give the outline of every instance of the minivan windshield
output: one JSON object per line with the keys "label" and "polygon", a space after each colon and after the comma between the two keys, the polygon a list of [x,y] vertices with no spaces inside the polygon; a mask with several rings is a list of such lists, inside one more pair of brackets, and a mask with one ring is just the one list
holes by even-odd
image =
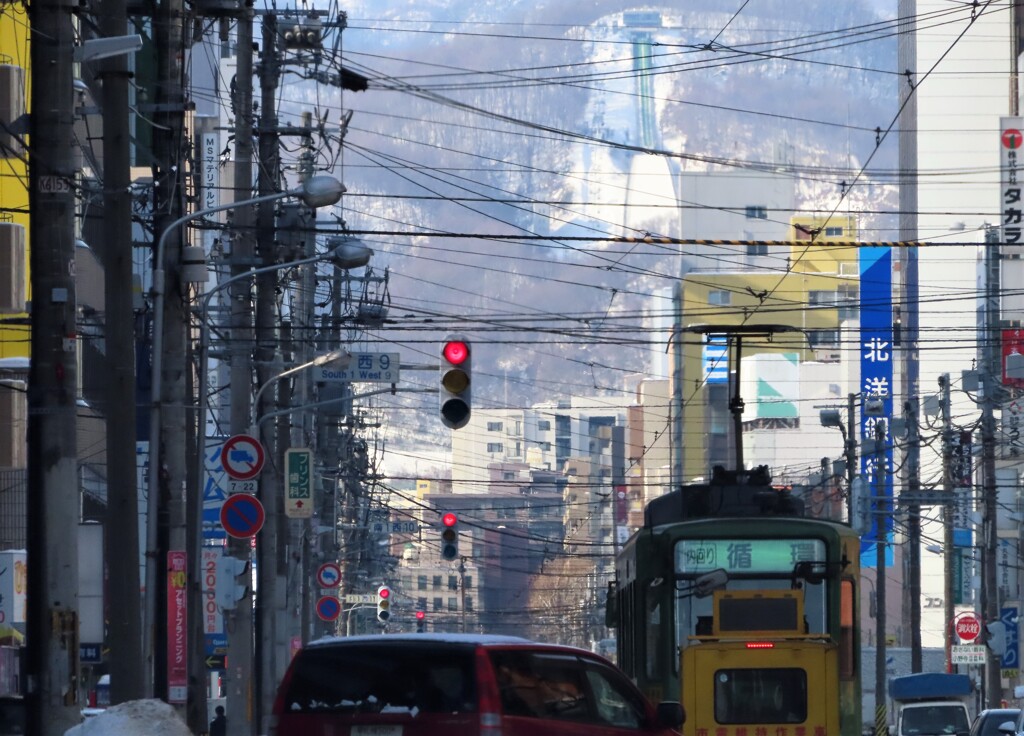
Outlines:
{"label": "minivan windshield", "polygon": [[358,714],[367,713],[409,713],[414,716],[419,712],[450,713],[476,711],[475,665],[472,647],[445,647],[440,652],[436,644],[403,641],[400,646],[392,646],[379,642],[331,647],[309,647],[295,660],[283,699],[283,712],[325,712]]}

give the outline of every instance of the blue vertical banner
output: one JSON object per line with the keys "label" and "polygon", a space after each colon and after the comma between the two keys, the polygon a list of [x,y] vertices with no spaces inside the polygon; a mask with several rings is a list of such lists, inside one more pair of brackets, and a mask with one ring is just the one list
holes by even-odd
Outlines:
{"label": "blue vertical banner", "polygon": [[1020,666],[1019,645],[1019,619],[1017,606],[1006,606],[1001,608],[1000,620],[1005,624],[1005,650],[1001,656],[1000,670],[1014,670],[1012,674],[1003,676],[1017,677]]}
{"label": "blue vertical banner", "polygon": [[[893,536],[893,455],[891,439],[891,423],[893,404],[893,322],[891,249],[887,247],[861,247],[859,251],[860,293],[860,392],[862,397],[860,418],[861,446],[868,440],[874,441],[878,422],[885,421],[884,453],[862,453],[860,470],[871,496],[872,521],[870,531],[861,538],[861,566],[874,568],[877,562],[876,542],[880,539],[887,541],[885,562],[888,567],[894,565]],[[869,416],[865,409],[870,400],[880,400],[882,411]]]}

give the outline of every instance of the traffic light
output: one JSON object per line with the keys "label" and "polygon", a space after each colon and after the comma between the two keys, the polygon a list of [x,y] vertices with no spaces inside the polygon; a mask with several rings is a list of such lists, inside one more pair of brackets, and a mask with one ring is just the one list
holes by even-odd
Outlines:
{"label": "traffic light", "polygon": [[440,378],[440,412],[443,424],[452,429],[462,428],[469,422],[471,413],[471,350],[469,342],[459,336],[451,335],[446,337],[441,349]]}
{"label": "traffic light", "polygon": [[415,612],[416,624],[416,633],[424,633],[425,619],[426,615],[424,611],[420,610]]}
{"label": "traffic light", "polygon": [[378,587],[377,596],[377,619],[382,622],[387,622],[390,618],[391,614],[390,609],[392,591],[385,585]]}
{"label": "traffic light", "polygon": [[449,512],[442,515],[441,550],[441,555],[444,560],[454,560],[459,556],[458,547],[458,518],[456,514]]}
{"label": "traffic light", "polygon": [[312,15],[303,17],[287,15],[282,17],[279,22],[279,32],[284,48],[291,49],[314,49],[320,47],[322,36],[322,22],[320,18]]}
{"label": "traffic light", "polygon": [[1006,625],[1002,620],[990,622],[986,624],[987,637],[985,643],[992,652],[994,656],[1003,657],[1006,652],[1007,643],[1006,640]]}

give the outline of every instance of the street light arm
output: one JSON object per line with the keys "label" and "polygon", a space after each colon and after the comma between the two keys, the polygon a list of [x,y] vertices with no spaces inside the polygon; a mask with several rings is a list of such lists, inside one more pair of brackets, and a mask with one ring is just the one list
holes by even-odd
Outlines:
{"label": "street light arm", "polygon": [[342,402],[383,394],[406,393],[438,393],[438,388],[406,388],[392,387],[384,389],[379,389],[352,395],[274,411],[260,416],[253,424],[251,433],[255,436],[259,429],[259,425],[268,420],[283,415],[336,404]]}
{"label": "street light arm", "polygon": [[254,396],[252,403],[252,414],[249,427],[256,429],[256,416],[263,393],[270,385],[282,379],[300,372],[308,368],[320,366],[338,359],[345,358],[351,359],[351,355],[346,349],[337,349],[317,357],[307,362],[284,371],[274,376],[260,386]]}

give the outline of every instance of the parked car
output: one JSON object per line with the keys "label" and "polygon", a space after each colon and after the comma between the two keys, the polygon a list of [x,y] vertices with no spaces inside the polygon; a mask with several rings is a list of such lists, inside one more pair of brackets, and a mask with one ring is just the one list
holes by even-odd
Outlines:
{"label": "parked car", "polygon": [[673,701],[652,705],[625,675],[606,659],[586,650],[505,636],[426,634],[397,634],[323,639],[309,644],[297,653],[281,682],[273,709],[271,736],[581,736],[673,736],[684,720],[683,706]]}
{"label": "parked car", "polygon": [[[990,709],[982,711],[977,717],[972,727],[970,736],[1017,736],[1024,733],[1024,710],[1012,708],[1010,709]],[[986,723],[979,723],[984,719]]]}

